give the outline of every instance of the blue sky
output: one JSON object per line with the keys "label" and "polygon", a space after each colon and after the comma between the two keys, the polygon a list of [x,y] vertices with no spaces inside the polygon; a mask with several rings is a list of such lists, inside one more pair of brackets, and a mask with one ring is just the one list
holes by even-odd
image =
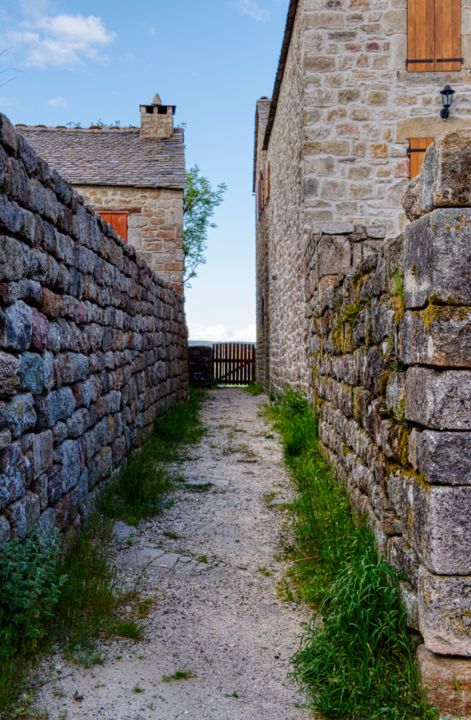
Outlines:
{"label": "blue sky", "polygon": [[289,0],[137,0],[133,3],[125,0],[2,0],[0,7],[0,96],[0,109],[16,123],[57,125],[73,121],[85,126],[99,119],[108,124],[118,119],[122,125],[139,124],[139,104],[149,102],[157,91],[164,103],[177,105],[176,124],[185,124],[187,167],[197,164],[214,185],[224,181],[229,185],[224,204],[216,211],[217,228],[210,233],[207,261],[187,292],[186,307],[191,339],[253,339],[255,314],[254,215],[251,183],[255,102],[260,95],[271,95]]}

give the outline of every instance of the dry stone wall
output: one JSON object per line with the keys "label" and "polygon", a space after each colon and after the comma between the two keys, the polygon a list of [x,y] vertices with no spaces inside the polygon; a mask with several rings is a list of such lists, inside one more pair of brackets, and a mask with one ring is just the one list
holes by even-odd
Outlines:
{"label": "dry stone wall", "polygon": [[340,223],[312,235],[306,249],[306,297],[312,373],[311,392],[319,410],[321,443],[328,459],[347,486],[354,504],[369,515],[380,551],[403,573],[402,590],[411,625],[421,631],[427,650],[444,655],[471,656],[471,282],[471,211],[469,197],[469,178],[456,170],[471,167],[471,132],[448,134],[427,152],[422,177],[411,185],[404,202],[410,217],[415,218],[402,236],[384,243],[368,235],[372,230]]}
{"label": "dry stone wall", "polygon": [[132,247],[123,243],[64,180],[33,152],[4,116],[0,118],[0,543],[15,535],[23,539],[36,525],[45,530],[80,525],[106,480],[117,470],[130,450],[140,445],[151,433],[153,420],[171,405],[186,398],[188,386],[187,339],[182,298],[154,274]]}

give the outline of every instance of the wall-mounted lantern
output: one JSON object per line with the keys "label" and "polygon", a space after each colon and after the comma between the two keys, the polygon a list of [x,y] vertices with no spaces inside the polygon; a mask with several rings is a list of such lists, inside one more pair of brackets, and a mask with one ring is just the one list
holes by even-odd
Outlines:
{"label": "wall-mounted lantern", "polygon": [[446,85],[440,92],[442,99],[443,107],[441,111],[441,118],[446,120],[449,116],[450,110],[453,100],[453,96],[455,91],[452,89],[450,85]]}

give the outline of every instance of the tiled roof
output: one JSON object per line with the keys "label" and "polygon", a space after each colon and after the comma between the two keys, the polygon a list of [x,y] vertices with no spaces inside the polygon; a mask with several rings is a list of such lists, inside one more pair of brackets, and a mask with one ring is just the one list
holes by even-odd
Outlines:
{"label": "tiled roof", "polygon": [[183,130],[177,128],[170,138],[141,137],[138,128],[72,129],[18,125],[16,129],[31,145],[35,151],[65,178],[70,184],[163,188],[183,188],[185,184],[184,145]]}

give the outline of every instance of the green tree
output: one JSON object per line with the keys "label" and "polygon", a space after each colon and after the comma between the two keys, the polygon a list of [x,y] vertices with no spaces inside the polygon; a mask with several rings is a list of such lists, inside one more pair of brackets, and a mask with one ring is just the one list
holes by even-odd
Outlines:
{"label": "green tree", "polygon": [[208,179],[200,175],[199,167],[195,165],[188,171],[184,193],[184,216],[183,245],[185,261],[184,283],[188,286],[190,280],[197,275],[196,268],[206,262],[205,253],[207,246],[207,236],[209,228],[217,227],[211,220],[215,210],[222,202],[227,187],[225,183],[221,183],[214,189]]}

